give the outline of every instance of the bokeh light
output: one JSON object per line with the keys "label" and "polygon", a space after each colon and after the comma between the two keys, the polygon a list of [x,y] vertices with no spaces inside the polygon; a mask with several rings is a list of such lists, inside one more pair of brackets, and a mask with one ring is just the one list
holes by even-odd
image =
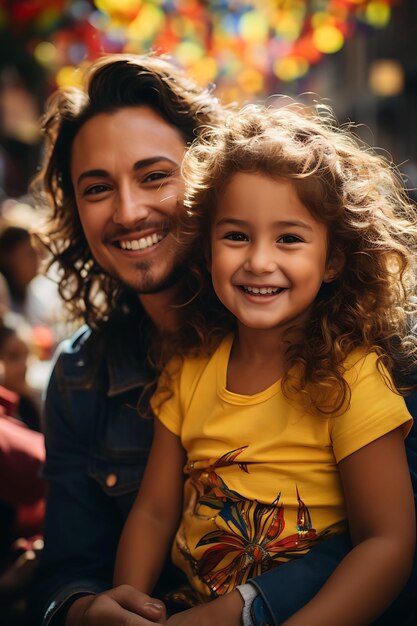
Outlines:
{"label": "bokeh light", "polygon": [[28,51],[50,75],[51,86],[74,83],[73,69],[105,52],[116,52],[169,54],[201,83],[214,81],[221,92],[244,99],[251,93],[256,95],[280,90],[280,83],[294,83],[296,91],[302,91],[311,68],[322,60],[324,55],[335,54],[342,49],[346,41],[360,28],[362,32],[386,26],[390,19],[392,5],[399,0],[244,0],[49,0],[37,0],[32,2],[12,3],[7,11],[0,9],[0,29],[11,31],[25,38]]}
{"label": "bokeh light", "polygon": [[395,96],[402,92],[404,85],[404,71],[400,64],[396,61],[388,59],[380,59],[372,63],[369,74],[369,85],[371,89],[376,95],[386,97],[391,96]]}
{"label": "bokeh light", "polygon": [[391,12],[390,6],[385,2],[375,1],[371,1],[366,7],[365,14],[367,22],[376,28],[380,28],[385,27],[388,23],[390,18]]}
{"label": "bokeh light", "polygon": [[313,40],[314,44],[319,51],[328,54],[338,52],[343,47],[344,41],[343,33],[337,27],[330,24],[324,24],[315,29],[313,36]]}

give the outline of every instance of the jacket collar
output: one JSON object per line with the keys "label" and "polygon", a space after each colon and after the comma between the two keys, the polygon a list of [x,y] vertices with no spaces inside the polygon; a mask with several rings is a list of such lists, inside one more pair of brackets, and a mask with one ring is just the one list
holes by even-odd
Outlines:
{"label": "jacket collar", "polygon": [[145,385],[149,380],[149,373],[146,364],[146,351],[143,350],[139,353],[133,350],[132,344],[128,344],[124,346],[123,354],[120,350],[108,350],[106,358],[108,375],[109,377],[108,396],[111,397]]}
{"label": "jacket collar", "polygon": [[[105,344],[105,358],[107,366],[109,384],[108,389],[108,396],[112,397],[130,390],[141,387],[150,382],[151,377],[147,361],[147,354],[152,330],[150,320],[140,311],[138,315],[130,315],[126,317],[123,323],[117,325],[114,329],[114,333],[110,327]],[[116,341],[113,334],[118,334]]]}
{"label": "jacket collar", "polygon": [[[123,324],[106,328],[104,333],[99,333],[84,325],[69,341],[65,341],[61,346],[61,351],[70,353],[70,360],[61,364],[66,385],[78,387],[80,385],[86,388],[92,388],[103,383],[103,365],[108,374],[107,395],[113,397],[133,389],[142,387],[152,379],[146,362],[146,358],[151,330],[150,325],[143,315],[135,316],[126,316]],[[74,356],[76,357],[74,369]]]}

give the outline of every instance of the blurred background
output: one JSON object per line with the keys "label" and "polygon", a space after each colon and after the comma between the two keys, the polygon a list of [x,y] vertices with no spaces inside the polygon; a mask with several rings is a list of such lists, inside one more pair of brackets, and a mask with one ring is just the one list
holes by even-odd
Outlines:
{"label": "blurred background", "polygon": [[0,0],[0,192],[3,196],[16,198],[26,194],[28,181],[35,171],[40,152],[38,122],[46,98],[56,87],[78,84],[80,66],[104,52],[145,52],[151,49],[161,53],[169,53],[201,83],[215,83],[220,97],[227,101],[259,101],[274,93],[294,95],[309,91],[329,100],[341,121],[349,119],[367,126],[365,139],[388,150],[396,163],[407,162],[410,169],[417,157],[417,3],[413,0],[13,0]]}
{"label": "blurred background", "polygon": [[[0,428],[6,416],[13,415],[35,438],[27,441],[30,450],[38,449],[35,468],[42,462],[43,452],[40,430],[41,398],[50,371],[52,355],[58,342],[70,333],[52,275],[44,276],[29,233],[36,230],[39,220],[28,192],[28,185],[36,171],[42,150],[38,123],[48,96],[57,88],[78,85],[82,67],[105,52],[143,53],[149,51],[169,54],[201,84],[214,84],[219,97],[226,102],[260,102],[277,93],[296,97],[307,92],[332,105],[340,122],[359,123],[356,131],[367,143],[384,149],[403,174],[411,197],[417,198],[417,0],[0,0]],[[0,492],[0,615],[8,615],[6,626],[22,623],[20,609],[41,542],[42,486],[30,488],[38,497],[21,507],[15,489],[13,502]],[[11,448],[11,431],[0,430],[0,485],[4,483],[5,464],[1,465],[4,441]]]}

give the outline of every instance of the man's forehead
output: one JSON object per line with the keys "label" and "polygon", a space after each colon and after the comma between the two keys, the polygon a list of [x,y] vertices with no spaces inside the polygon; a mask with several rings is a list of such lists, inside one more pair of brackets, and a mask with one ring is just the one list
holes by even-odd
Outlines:
{"label": "man's forehead", "polygon": [[184,140],[178,129],[168,123],[159,116],[149,107],[131,107],[111,113],[101,113],[89,119],[79,131],[74,139],[71,152],[71,169],[105,169],[123,164],[131,169],[137,169],[157,161],[167,160],[175,164],[181,163],[186,145]]}
{"label": "man's forehead", "polygon": [[111,111],[98,112],[87,120],[83,124],[74,137],[74,141],[81,136],[88,135],[97,131],[97,129],[101,129],[101,132],[115,128],[116,130],[121,127],[129,128],[131,132],[143,132],[148,130],[161,135],[173,135],[184,142],[180,129],[176,126],[168,121],[155,109],[149,106],[142,105],[140,106],[127,106]]}

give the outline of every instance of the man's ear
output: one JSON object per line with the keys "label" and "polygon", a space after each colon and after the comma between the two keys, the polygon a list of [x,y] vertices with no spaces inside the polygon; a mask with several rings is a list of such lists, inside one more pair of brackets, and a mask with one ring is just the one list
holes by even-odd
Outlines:
{"label": "man's ear", "polygon": [[325,283],[329,283],[333,281],[339,277],[343,270],[345,265],[346,259],[344,252],[335,249],[332,253],[328,261],[323,282]]}

